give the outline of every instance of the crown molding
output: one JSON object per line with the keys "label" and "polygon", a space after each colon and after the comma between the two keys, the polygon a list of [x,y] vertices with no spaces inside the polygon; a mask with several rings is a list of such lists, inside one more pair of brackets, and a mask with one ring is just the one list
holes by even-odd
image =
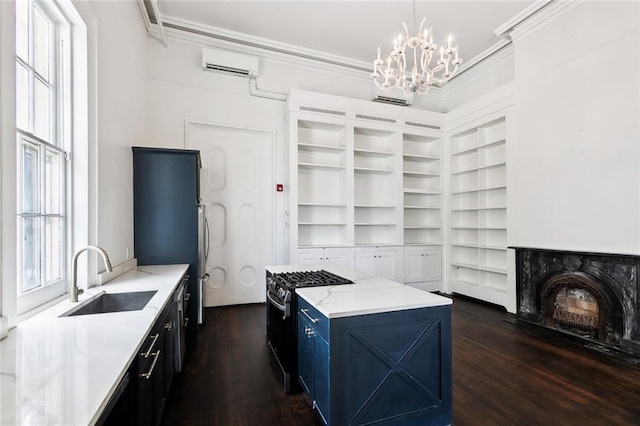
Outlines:
{"label": "crown molding", "polygon": [[554,21],[577,7],[586,0],[553,0],[549,1],[545,0],[545,4],[528,16],[523,18],[512,26],[509,30],[508,35],[514,41],[525,38],[536,31],[541,27]]}
{"label": "crown molding", "polygon": [[[372,67],[371,63],[276,41],[247,34],[162,15],[161,22],[166,38],[195,44],[204,45],[275,60],[369,80]],[[434,86],[429,91],[435,95],[442,96],[451,88],[461,84],[491,65],[505,57],[505,50],[512,42],[506,35],[490,47],[464,63],[456,75],[443,87]],[[540,0],[529,7],[500,28],[509,28],[500,32],[502,34],[555,0]],[[143,0],[137,0],[148,32],[151,36],[161,41],[162,37],[160,25],[151,22]]]}
{"label": "crown molding", "polygon": [[211,39],[219,40],[253,48],[258,48],[265,51],[288,55],[295,57],[317,61],[361,71],[371,72],[372,68],[372,64],[368,62],[356,60],[315,50],[250,35],[222,28],[204,25],[190,21],[182,20],[170,17],[163,17],[163,23],[166,27],[201,35]]}
{"label": "crown molding", "polygon": [[507,40],[502,40],[501,42],[497,43],[485,52],[490,52],[480,60],[474,63],[472,68],[468,72],[457,75],[453,78],[443,87],[442,92],[445,96],[450,91],[454,90],[459,86],[472,79],[494,65],[512,56],[513,54],[513,44]]}
{"label": "crown molding", "polygon": [[494,32],[497,37],[508,37],[511,30],[534,14],[541,9],[550,3],[555,0],[539,0],[530,5],[519,13],[496,29]]}

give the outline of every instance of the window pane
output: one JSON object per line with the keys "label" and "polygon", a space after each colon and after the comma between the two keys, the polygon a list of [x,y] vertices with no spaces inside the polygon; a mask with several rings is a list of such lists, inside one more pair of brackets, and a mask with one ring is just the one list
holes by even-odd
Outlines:
{"label": "window pane", "polygon": [[29,1],[16,1],[16,54],[24,61],[28,63],[29,62],[28,47],[29,43],[28,36],[29,32],[28,25],[28,19]]}
{"label": "window pane", "polygon": [[46,141],[51,142],[50,134],[51,120],[51,104],[50,89],[43,83],[39,79],[35,78],[34,81],[34,134]]}
{"label": "window pane", "polygon": [[22,278],[23,292],[33,289],[40,286],[40,218],[23,218],[22,239]]}
{"label": "window pane", "polygon": [[47,80],[49,80],[50,67],[51,33],[50,24],[46,17],[41,12],[39,9],[35,8],[33,15],[34,37],[34,52],[33,65],[35,70]]}
{"label": "window pane", "polygon": [[39,164],[40,160],[39,153],[39,147],[25,141],[22,148],[22,209],[21,213],[38,213],[40,209],[39,206],[40,182]]}
{"label": "window pane", "polygon": [[26,131],[30,131],[29,120],[29,109],[30,104],[29,97],[29,70],[17,62],[16,67],[16,124],[18,128]]}
{"label": "window pane", "polygon": [[45,220],[45,279],[47,283],[58,280],[62,278],[62,233],[62,220],[59,218],[55,218],[47,217]]}
{"label": "window pane", "polygon": [[45,157],[44,183],[45,187],[45,213],[49,214],[56,213],[61,213],[62,179],[62,157],[60,153],[48,150],[45,150]]}

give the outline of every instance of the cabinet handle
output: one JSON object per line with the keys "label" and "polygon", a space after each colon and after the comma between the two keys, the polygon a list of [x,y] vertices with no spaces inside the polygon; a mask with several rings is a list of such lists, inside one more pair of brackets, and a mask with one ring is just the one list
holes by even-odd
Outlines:
{"label": "cabinet handle", "polygon": [[301,313],[305,315],[313,324],[318,323],[318,319],[311,317],[308,312],[308,309],[301,309]]}
{"label": "cabinet handle", "polygon": [[160,350],[159,350],[152,354],[153,356],[154,354],[154,359],[150,368],[148,372],[146,373],[142,373],[141,372],[140,377],[147,379],[149,379],[151,376],[155,367],[160,354]]}
{"label": "cabinet handle", "polygon": [[153,340],[153,341],[147,351],[140,354],[146,359],[151,355],[151,352],[157,341],[159,336],[159,333],[156,333],[155,336],[149,338]]}

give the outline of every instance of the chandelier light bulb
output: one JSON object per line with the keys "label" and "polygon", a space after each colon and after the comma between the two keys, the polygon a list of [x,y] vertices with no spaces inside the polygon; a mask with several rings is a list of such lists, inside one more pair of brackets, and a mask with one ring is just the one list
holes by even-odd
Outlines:
{"label": "chandelier light bulb", "polygon": [[[402,25],[405,33],[400,32],[393,40],[393,48],[384,61],[381,57],[381,48],[377,48],[377,59],[373,61],[373,71],[371,75],[377,87],[390,94],[394,87],[400,89],[407,95],[414,93],[419,95],[427,93],[431,86],[442,86],[455,75],[462,61],[458,55],[458,46],[453,44],[453,38],[450,33],[447,38],[447,47],[439,46],[440,58],[432,64],[434,53],[438,50],[438,46],[433,42],[433,30],[424,28],[426,19],[423,17],[416,36],[410,36],[407,26],[403,21]],[[413,1],[414,21],[415,26],[415,0]]]}

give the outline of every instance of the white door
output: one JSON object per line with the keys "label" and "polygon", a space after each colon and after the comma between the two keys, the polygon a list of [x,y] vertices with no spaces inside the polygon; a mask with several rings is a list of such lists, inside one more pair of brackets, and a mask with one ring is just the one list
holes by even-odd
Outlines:
{"label": "white door", "polygon": [[202,163],[201,180],[200,184],[202,203],[206,205],[210,231],[210,250],[205,269],[210,277],[204,289],[204,306],[215,306],[265,302],[265,267],[274,263],[274,178],[274,137],[272,133],[246,129],[196,123],[187,123],[187,147],[200,150]]}

